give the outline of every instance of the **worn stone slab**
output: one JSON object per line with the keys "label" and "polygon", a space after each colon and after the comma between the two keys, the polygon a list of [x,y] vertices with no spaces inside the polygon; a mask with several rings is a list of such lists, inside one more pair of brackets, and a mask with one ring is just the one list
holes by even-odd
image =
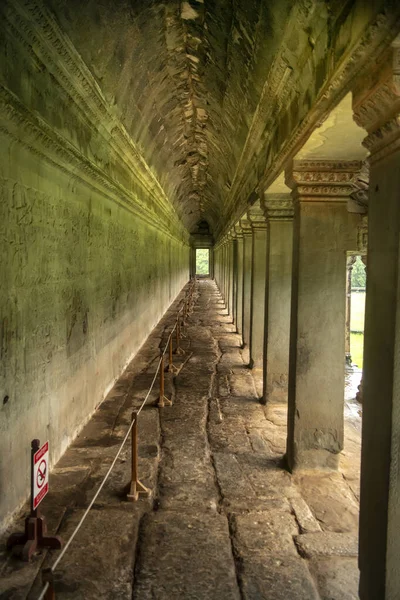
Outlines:
{"label": "worn stone slab", "polygon": [[358,538],[356,534],[346,533],[320,532],[316,532],[299,535],[294,539],[301,555],[309,558],[317,556],[346,556],[353,557],[358,555]]}
{"label": "worn stone slab", "polygon": [[223,418],[222,423],[217,424],[210,421],[209,426],[209,432],[210,440],[214,450],[219,451],[226,451],[229,453],[237,453],[239,454],[252,451],[250,440],[244,426],[243,422],[234,423],[226,419],[223,412]]}
{"label": "worn stone slab", "polygon": [[321,531],[321,528],[317,520],[316,520],[309,507],[302,497],[292,497],[290,500],[291,505],[302,533],[318,532]]}
{"label": "worn stone slab", "polygon": [[250,398],[257,399],[257,393],[255,388],[253,379],[250,370],[244,366],[239,369],[235,369],[233,373],[229,375],[229,383],[232,396],[241,397],[241,398],[245,397]]}
{"label": "worn stone slab", "polygon": [[293,485],[291,475],[282,468],[281,459],[269,456],[252,453],[242,453],[236,457],[252,486],[258,496],[271,497],[276,496],[280,497],[285,496],[288,498],[298,495],[298,489]]}
{"label": "worn stone slab", "polygon": [[260,433],[257,429],[253,429],[249,431],[249,436],[251,445],[254,452],[264,454],[270,454],[270,446],[264,438],[261,431]]}
{"label": "worn stone slab", "polygon": [[270,421],[275,425],[279,427],[287,428],[287,405],[277,403],[268,403],[265,408],[265,412],[266,418]]}
{"label": "worn stone slab", "polygon": [[133,600],[169,600],[181,598],[187,600],[207,599],[212,600],[240,600],[232,553],[227,518],[216,513],[207,513],[202,515],[179,513],[172,511],[164,511],[145,517],[141,535],[141,550],[135,573]]}
{"label": "worn stone slab", "polygon": [[308,570],[306,562],[304,560],[290,556],[278,556],[266,558],[253,557],[249,560],[244,561],[243,569],[241,575],[241,582],[242,592],[244,600],[320,600],[317,590]]}
{"label": "worn stone slab", "polygon": [[295,476],[294,481],[298,486],[304,499],[319,522],[323,530],[337,532],[356,532],[358,528],[359,507],[349,487],[341,474],[336,472],[329,473],[319,472],[305,472]]}
{"label": "worn stone slab", "polygon": [[272,509],[261,512],[251,512],[245,515],[237,515],[234,520],[235,534],[235,548],[238,554],[242,556],[249,556],[254,554],[258,556],[269,557],[272,555],[286,555],[297,556],[297,552],[293,537],[298,534],[298,528],[293,515],[286,511]]}
{"label": "worn stone slab", "polygon": [[204,512],[210,510],[217,510],[219,503],[219,496],[216,488],[214,479],[210,476],[207,480],[205,477],[202,481],[186,481],[174,482],[164,481],[159,484],[159,497],[156,499],[159,509],[183,511],[184,510],[195,510],[200,512]]}
{"label": "worn stone slab", "polygon": [[241,499],[247,501],[249,505],[256,496],[255,492],[250,482],[247,478],[245,472],[241,467],[234,454],[218,452],[213,454],[216,471],[219,484],[225,505],[231,505]]}
{"label": "worn stone slab", "polygon": [[309,568],[312,575],[317,583],[321,600],[358,600],[359,572],[357,559],[349,557],[331,557],[326,559],[314,559],[309,562]]}
{"label": "worn stone slab", "polygon": [[[122,510],[111,508],[105,508],[100,510],[92,509],[58,568],[55,575],[55,587],[57,600],[74,600],[81,598],[87,600],[107,600],[112,598],[126,600],[131,599],[134,561],[137,535],[141,514],[140,509]],[[60,533],[67,540],[82,516],[83,510],[77,510],[64,521]],[[26,600],[36,600],[42,587],[39,581],[36,581],[31,591]],[[54,560],[47,559],[43,566],[50,566]]]}

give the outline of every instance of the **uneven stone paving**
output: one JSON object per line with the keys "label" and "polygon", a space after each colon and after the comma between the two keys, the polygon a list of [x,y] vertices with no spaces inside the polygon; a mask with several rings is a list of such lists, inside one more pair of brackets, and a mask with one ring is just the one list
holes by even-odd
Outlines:
{"label": "uneven stone paving", "polygon": [[[181,369],[176,377],[167,379],[167,392],[173,397],[173,406],[159,409],[149,404],[139,418],[141,480],[153,491],[152,497],[134,504],[126,502],[130,455],[127,448],[57,572],[57,598],[161,600],[183,599],[210,600],[353,600],[358,598],[357,538],[360,428],[355,419],[346,421],[346,448],[342,458],[343,472],[289,474],[282,466],[286,435],[286,406],[280,403],[263,407],[258,400],[259,375],[246,368],[248,360],[214,283],[203,279],[197,283],[196,304],[188,322],[185,355],[177,361]],[[138,355],[54,471],[45,508],[52,528],[68,539],[104,475],[129,424],[132,406],[139,406],[154,375],[159,346],[165,343],[176,309],[176,302],[159,324]],[[38,574],[39,567],[52,564],[54,557],[42,555],[30,565],[22,565],[3,555],[0,599],[36,598],[40,589]]]}

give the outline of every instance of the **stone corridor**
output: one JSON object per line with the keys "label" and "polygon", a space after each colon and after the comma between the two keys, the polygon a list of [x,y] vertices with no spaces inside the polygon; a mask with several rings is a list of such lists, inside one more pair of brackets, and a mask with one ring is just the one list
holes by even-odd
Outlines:
{"label": "stone corridor", "polygon": [[[57,599],[96,599],[173,600],[355,600],[358,596],[357,539],[359,484],[360,420],[348,409],[346,421],[346,441],[339,472],[300,472],[293,477],[283,467],[286,438],[286,404],[260,405],[246,350],[242,348],[214,281],[201,279],[196,285],[196,299],[183,343],[186,354],[178,359],[179,374],[167,377],[167,392],[173,397],[173,407],[155,408],[156,390],[139,418],[140,478],[152,491],[151,497],[132,504],[125,500],[129,471],[129,453],[126,447],[107,484],[55,574]],[[163,348],[175,316],[179,298],[165,315],[119,381],[53,471],[50,493],[42,504],[52,530],[68,539],[106,472],[129,425],[132,407],[140,405],[154,374],[159,345]],[[40,592],[39,569],[54,562],[54,555],[40,555],[30,564],[18,563],[4,552],[2,543],[0,596],[2,600],[36,599]]]}

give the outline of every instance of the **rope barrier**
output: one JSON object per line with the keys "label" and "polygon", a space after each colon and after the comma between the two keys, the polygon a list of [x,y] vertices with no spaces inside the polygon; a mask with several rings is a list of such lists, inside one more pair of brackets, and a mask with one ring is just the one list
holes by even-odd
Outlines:
{"label": "rope barrier", "polygon": [[179,316],[186,306],[188,300],[192,301],[192,296],[195,285],[195,279],[189,285],[188,292],[184,299],[181,308],[179,309],[177,319],[168,337],[167,342],[161,354],[156,371],[149,389],[139,409],[135,413],[130,425],[116,455],[113,460],[108,470],[95,494],[81,518],[78,524],[52,566],[44,571],[45,575],[43,582],[45,584],[39,597],[38,600],[42,600],[54,597],[54,591],[52,579],[52,575],[65,555],[72,542],[75,538],[90,511],[97,499],[109,477],[126,443],[133,428],[137,422],[138,417],[146,404],[149,397],[152,391],[161,367],[163,368],[165,354],[170,345],[175,330],[179,331]]}

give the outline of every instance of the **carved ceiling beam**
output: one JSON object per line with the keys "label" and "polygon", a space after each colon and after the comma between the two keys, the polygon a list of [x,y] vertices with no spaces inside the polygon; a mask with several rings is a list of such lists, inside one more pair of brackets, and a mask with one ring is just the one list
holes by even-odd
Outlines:
{"label": "carved ceiling beam", "polygon": [[297,160],[292,162],[290,166],[285,173],[285,182],[292,190],[293,201],[323,202],[326,201],[347,202],[349,196],[354,190],[356,180],[362,166],[361,161],[345,161]]}
{"label": "carved ceiling beam", "polygon": [[371,70],[369,76],[360,81],[353,94],[354,121],[361,127],[365,129],[368,134],[362,144],[370,151],[369,164],[376,164],[400,149],[400,34],[393,42],[380,64],[375,65],[376,68]]}
{"label": "carved ceiling beam", "polygon": [[[371,70],[371,65],[385,50],[395,37],[399,29],[400,17],[400,8],[396,7],[391,11],[378,14],[375,20],[371,22],[362,35],[345,56],[319,93],[318,97],[312,109],[300,120],[280,146],[278,151],[270,154],[266,161],[265,167],[260,179],[258,189],[265,190],[272,184],[288,163],[299,151],[314,129],[320,125],[343,97],[354,88],[354,82],[357,77],[363,76]],[[243,212],[245,195],[236,174],[234,185],[230,188],[230,197],[227,201],[226,210],[226,227]],[[277,109],[278,105],[286,107],[290,105],[287,100],[282,103],[280,98],[288,95],[287,81],[279,91],[279,98],[274,97],[275,104],[273,113],[275,123],[279,124],[280,113]],[[244,176],[253,172],[249,165],[249,160],[254,161],[254,154],[245,160],[244,156],[248,148],[246,143],[237,171],[241,168]],[[263,140],[263,148],[267,147],[273,138],[279,125],[272,126]],[[294,87],[295,78],[293,73],[288,82]],[[258,112],[265,120],[266,114],[258,106]],[[224,231],[224,226],[220,226],[217,234]],[[263,125],[260,120],[256,125],[262,129]],[[275,67],[279,72],[280,66],[277,61]]]}

